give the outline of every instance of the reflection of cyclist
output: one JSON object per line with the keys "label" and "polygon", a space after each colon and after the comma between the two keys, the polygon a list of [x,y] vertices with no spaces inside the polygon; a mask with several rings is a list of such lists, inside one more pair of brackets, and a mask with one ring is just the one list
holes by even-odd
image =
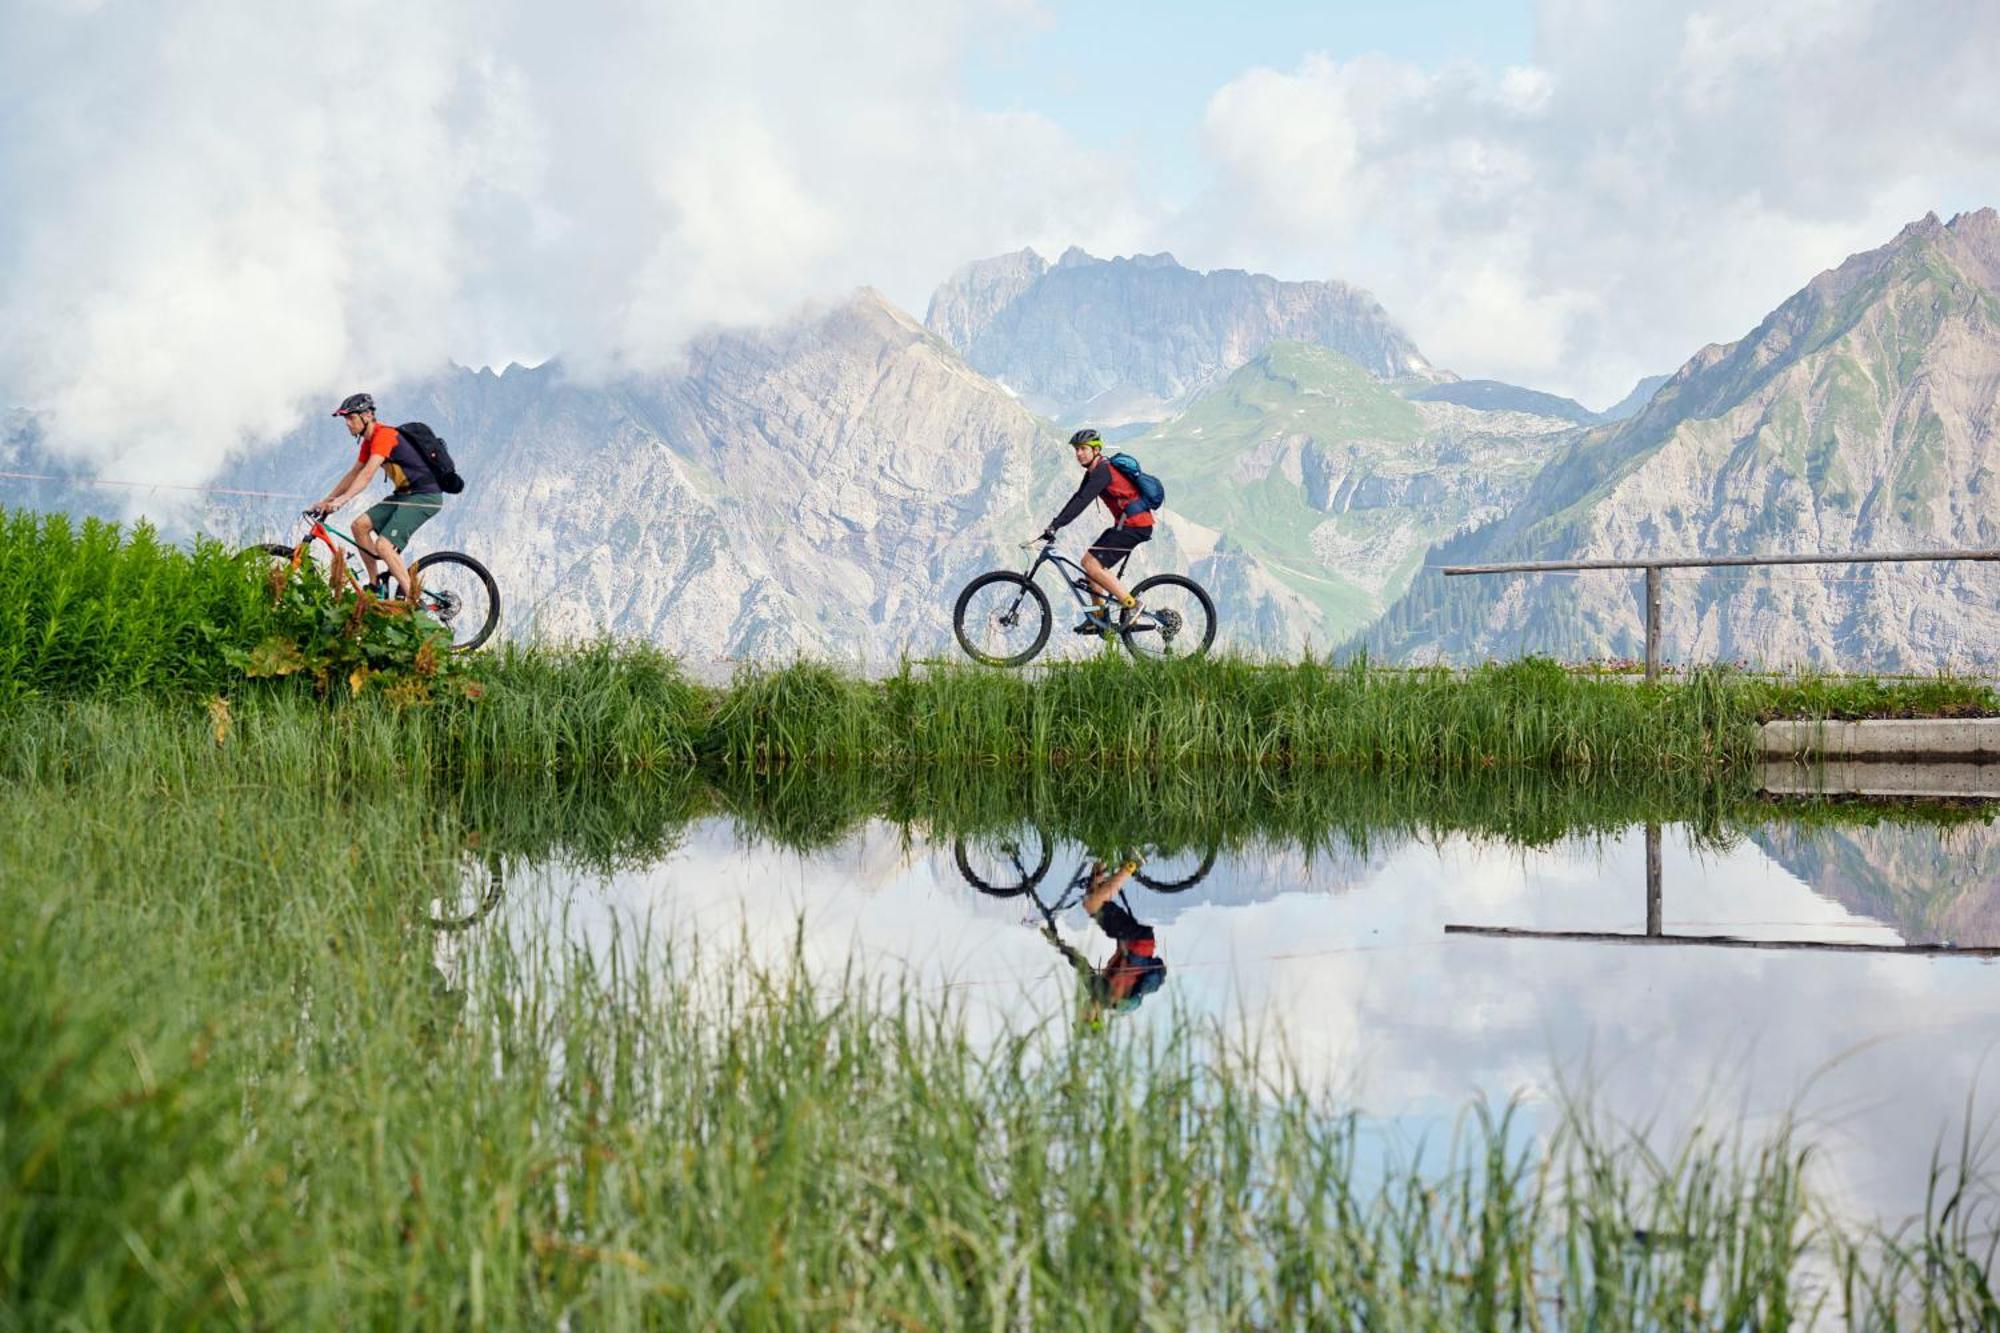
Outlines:
{"label": "reflection of cyclist", "polygon": [[1085,475],[1077,490],[1041,535],[1045,541],[1084,512],[1093,500],[1101,499],[1116,521],[1091,543],[1080,564],[1099,597],[1075,629],[1080,634],[1113,634],[1106,597],[1114,599],[1129,612],[1138,604],[1106,567],[1124,559],[1153,535],[1154,515],[1142,506],[1134,513],[1127,509],[1141,497],[1134,481],[1104,457],[1099,432],[1088,428],[1077,431],[1069,441],[1079,466],[1085,469]]}
{"label": "reflection of cyclist", "polygon": [[351,532],[377,594],[387,595],[391,576],[409,597],[412,583],[400,553],[416,530],[442,509],[442,486],[420,450],[402,438],[395,428],[377,422],[375,402],[368,393],[355,393],[344,400],[334,414],[343,418],[350,434],[360,445],[356,461],[328,495],[308,511],[322,517],[339,509],[362,492],[378,473],[386,473],[396,490],[356,519]]}
{"label": "reflection of cyclist", "polygon": [[1154,929],[1138,921],[1118,898],[1138,866],[1129,859],[1112,871],[1099,861],[1092,866],[1089,890],[1082,903],[1085,911],[1115,946],[1112,956],[1100,967],[1093,967],[1086,958],[1062,941],[1051,923],[1044,931],[1076,968],[1088,991],[1091,1006],[1085,1019],[1096,1019],[1103,1011],[1123,1012],[1134,1008],[1165,982],[1166,962],[1158,956]]}

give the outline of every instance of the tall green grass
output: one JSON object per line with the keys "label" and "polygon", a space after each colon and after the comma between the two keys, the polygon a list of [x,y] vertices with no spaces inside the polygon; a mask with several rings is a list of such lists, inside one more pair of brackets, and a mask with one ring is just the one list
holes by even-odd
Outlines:
{"label": "tall green grass", "polygon": [[671,659],[642,644],[506,648],[447,664],[412,617],[376,615],[304,573],[275,587],[267,562],[231,556],[210,542],[182,551],[160,546],[151,531],[16,513],[0,519],[0,718],[13,719],[56,700],[180,707],[194,717],[224,707],[247,728],[283,727],[333,761],[440,768],[465,777],[517,771],[562,773],[879,766],[1078,766],[1165,771],[1228,766],[1464,775],[1502,769],[1615,775],[1716,774],[1749,766],[1756,722],[1769,717],[1952,716],[2000,712],[2000,697],[1983,684],[1948,679],[1883,682],[1757,677],[1716,669],[1649,686],[1530,660],[1463,671],[1255,662],[1224,656],[1174,664],[1135,664],[1120,654],[1025,675],[954,664],[908,665],[887,679],[863,679],[817,663],[745,668],[723,689],[694,684]]}
{"label": "tall green grass", "polygon": [[212,693],[241,678],[223,657],[225,647],[253,645],[269,630],[270,600],[243,565],[213,542],[198,542],[187,552],[163,545],[151,528],[140,524],[128,533],[96,519],[74,524],[66,516],[0,511],[0,707],[27,696],[82,693]]}
{"label": "tall green grass", "polygon": [[475,828],[406,792],[358,792],[328,769],[264,790],[216,766],[148,787],[132,772],[31,778],[0,790],[0,1327],[1135,1327],[1772,1327],[1818,1315],[1866,1322],[1902,1313],[1961,1328],[1988,1318],[1990,1196],[1947,1168],[1933,1213],[1886,1232],[1836,1217],[1817,1201],[1807,1145],[1789,1137],[1647,1145],[1581,1114],[1546,1138],[1477,1107],[1449,1145],[1384,1165],[1369,1153],[1370,1126],[1321,1099],[1296,1072],[1203,1028],[1173,1024],[1155,1038],[1075,1030],[1061,1010],[994,1042],[974,1042],[956,1012],[927,998],[741,964],[729,940],[639,942],[585,957],[526,935],[454,935],[464,953],[441,961],[426,905],[456,882]]}

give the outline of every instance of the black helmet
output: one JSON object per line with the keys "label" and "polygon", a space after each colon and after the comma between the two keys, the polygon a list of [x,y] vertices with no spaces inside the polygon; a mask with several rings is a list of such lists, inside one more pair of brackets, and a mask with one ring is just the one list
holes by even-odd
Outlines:
{"label": "black helmet", "polygon": [[1092,428],[1084,428],[1074,433],[1069,440],[1069,446],[1073,448],[1088,446],[1101,446],[1102,441],[1098,431]]}
{"label": "black helmet", "polygon": [[362,413],[375,413],[376,405],[371,395],[365,392],[352,394],[343,400],[333,415],[342,417]]}

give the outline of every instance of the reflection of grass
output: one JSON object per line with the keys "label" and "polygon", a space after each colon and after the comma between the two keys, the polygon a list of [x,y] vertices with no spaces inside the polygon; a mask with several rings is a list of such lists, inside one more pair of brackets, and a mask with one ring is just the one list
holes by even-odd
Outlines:
{"label": "reflection of grass", "polygon": [[[445,955],[424,924],[428,900],[451,885],[470,828],[527,843],[580,827],[590,855],[612,858],[671,843],[676,818],[707,799],[668,779],[568,787],[497,779],[490,793],[416,790],[307,767],[274,784],[212,748],[177,770],[41,770],[0,786],[0,1126],[0,1311],[20,1326],[1006,1326],[1772,1326],[1813,1311],[1863,1318],[1925,1302],[1946,1327],[1979,1323],[1985,1195],[1971,1191],[1891,1242],[1820,1215],[1798,1145],[1783,1137],[1739,1147],[1706,1139],[1660,1158],[1586,1120],[1543,1140],[1476,1110],[1445,1149],[1386,1171],[1361,1159],[1367,1125],[1328,1107],[1297,1073],[1184,1023],[1151,1040],[1048,1022],[975,1046],[946,1002],[730,965],[699,987],[671,950],[574,957],[535,933],[473,928]],[[726,799],[785,836],[824,836],[809,787],[796,773]],[[1805,1274],[1837,1271],[1849,1286],[1823,1296]]]}

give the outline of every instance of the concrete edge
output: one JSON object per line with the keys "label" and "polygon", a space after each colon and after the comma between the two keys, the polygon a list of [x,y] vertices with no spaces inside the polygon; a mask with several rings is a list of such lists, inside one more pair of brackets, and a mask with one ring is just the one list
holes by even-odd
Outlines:
{"label": "concrete edge", "polygon": [[2000,718],[1890,720],[1847,721],[1778,720],[1761,724],[1758,751],[1764,759],[1825,760],[1882,760],[2000,764]]}
{"label": "concrete edge", "polygon": [[1784,796],[1819,796],[1848,795],[1872,797],[1971,800],[2000,800],[2000,764],[1977,764],[1961,762],[1856,761],[1836,760],[1823,763],[1800,763],[1786,758],[1760,765],[1759,785],[1768,794]]}

